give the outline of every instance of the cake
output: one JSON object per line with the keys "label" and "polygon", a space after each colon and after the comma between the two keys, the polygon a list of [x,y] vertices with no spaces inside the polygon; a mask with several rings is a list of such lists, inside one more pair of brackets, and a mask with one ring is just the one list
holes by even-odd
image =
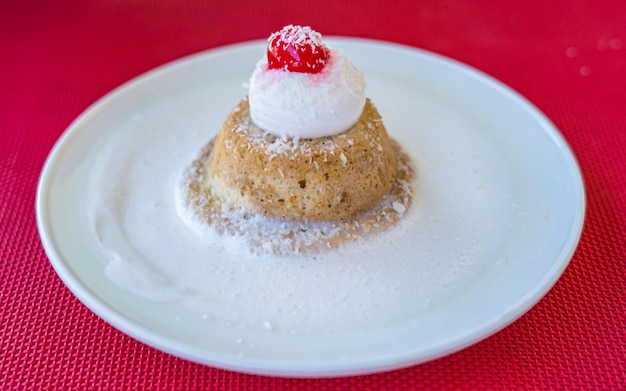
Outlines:
{"label": "cake", "polygon": [[[263,131],[251,120],[248,100],[244,99],[228,117],[217,136],[214,148],[206,164],[205,186],[211,189],[211,195],[227,203],[245,208],[252,212],[275,218],[291,220],[306,219],[318,221],[344,220],[373,207],[391,190],[397,174],[397,158],[376,108],[367,100],[360,119],[345,132],[338,135],[300,140],[296,145],[285,144],[280,137]],[[289,151],[295,145],[298,151]]]}
{"label": "cake", "polygon": [[308,27],[289,25],[269,37],[267,56],[257,63],[248,85],[248,95],[242,99],[226,118],[216,137],[208,143],[186,173],[183,185],[184,203],[195,219],[222,232],[238,235],[245,235],[266,248],[267,241],[286,240],[287,249],[297,250],[336,246],[351,238],[357,238],[393,224],[403,215],[411,202],[413,170],[408,157],[388,135],[381,116],[371,100],[365,96],[365,78],[341,51],[325,47],[320,34]]}

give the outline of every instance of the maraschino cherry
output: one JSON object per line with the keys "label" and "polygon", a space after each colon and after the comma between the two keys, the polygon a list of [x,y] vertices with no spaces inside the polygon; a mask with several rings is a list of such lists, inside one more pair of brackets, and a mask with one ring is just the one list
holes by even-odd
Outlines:
{"label": "maraschino cherry", "polygon": [[270,69],[282,69],[293,72],[310,73],[314,74],[322,71],[329,57],[329,49],[323,44],[321,34],[306,26],[292,25],[288,25],[281,30],[272,34],[269,39],[267,53],[268,65]]}

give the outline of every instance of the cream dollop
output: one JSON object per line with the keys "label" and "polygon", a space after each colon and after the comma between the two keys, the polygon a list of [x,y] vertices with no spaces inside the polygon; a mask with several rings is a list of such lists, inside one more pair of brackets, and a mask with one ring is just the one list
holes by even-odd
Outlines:
{"label": "cream dollop", "polygon": [[290,72],[283,69],[269,69],[267,59],[260,60],[250,78],[248,93],[251,117],[254,123],[263,130],[281,136],[287,136],[299,138],[315,138],[340,134],[356,123],[362,112],[366,98],[365,91],[366,83],[363,75],[341,51],[330,49],[329,61],[321,72],[316,74],[295,72]]}

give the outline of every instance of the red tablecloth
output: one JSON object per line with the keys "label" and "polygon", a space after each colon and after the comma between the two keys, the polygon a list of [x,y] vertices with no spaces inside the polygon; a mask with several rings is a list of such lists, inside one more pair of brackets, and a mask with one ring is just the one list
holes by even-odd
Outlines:
{"label": "red tablecloth", "polygon": [[[319,0],[314,2],[223,0],[185,1],[167,0],[145,1],[138,0],[42,1],[0,2],[0,390],[74,389],[175,390],[202,389],[268,389],[290,388],[300,390],[438,388],[525,389],[626,389],[626,1],[571,1],[352,1]],[[261,38],[288,23],[308,24],[327,35],[358,36],[399,42],[446,55],[480,69],[511,86],[537,105],[561,130],[579,160],[586,183],[588,199],[587,221],[579,248],[561,279],[542,301],[518,321],[497,334],[459,353],[422,365],[375,375],[329,379],[282,379],[234,373],[181,360],[137,342],[101,320],[77,300],[55,274],[40,244],[35,220],[34,201],[38,176],[48,152],[70,122],[99,97],[122,83],[154,67],[187,54],[235,42]]]}

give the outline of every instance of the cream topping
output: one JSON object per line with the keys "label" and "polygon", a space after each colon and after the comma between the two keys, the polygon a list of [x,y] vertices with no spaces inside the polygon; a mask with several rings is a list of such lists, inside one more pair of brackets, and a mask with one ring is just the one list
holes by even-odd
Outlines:
{"label": "cream topping", "polygon": [[249,82],[249,96],[250,112],[253,122],[263,130],[277,135],[298,138],[315,138],[340,134],[354,125],[361,115],[366,99],[365,91],[366,85],[363,74],[355,68],[350,60],[339,50],[330,49],[330,58],[324,69],[318,74],[291,72],[281,69],[269,69],[267,59],[264,58],[258,62]]}

